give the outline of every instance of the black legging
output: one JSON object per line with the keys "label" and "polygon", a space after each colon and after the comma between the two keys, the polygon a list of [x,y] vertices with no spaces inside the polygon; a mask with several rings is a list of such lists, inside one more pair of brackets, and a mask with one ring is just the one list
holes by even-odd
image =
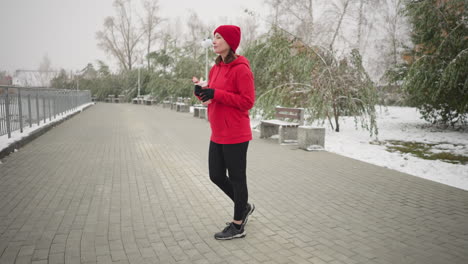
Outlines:
{"label": "black legging", "polygon": [[[229,196],[234,203],[234,220],[242,220],[248,199],[248,193],[246,177],[246,164],[247,152],[249,141],[237,144],[218,144],[210,141],[209,154],[209,172],[210,178],[225,194]],[[229,177],[225,174],[227,169]]]}

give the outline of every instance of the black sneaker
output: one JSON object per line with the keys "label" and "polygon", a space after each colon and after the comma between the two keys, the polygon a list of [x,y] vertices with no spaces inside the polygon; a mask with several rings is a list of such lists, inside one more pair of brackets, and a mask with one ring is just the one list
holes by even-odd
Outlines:
{"label": "black sneaker", "polygon": [[240,229],[237,229],[232,222],[230,223],[226,223],[227,225],[224,229],[224,230],[214,235],[215,239],[220,240],[228,240],[238,238],[242,238],[246,236],[246,232],[244,230],[243,224]]}
{"label": "black sneaker", "polygon": [[245,226],[246,225],[248,221],[248,217],[253,213],[255,209],[255,205],[253,204],[251,204],[247,203],[246,208],[244,212],[244,216],[242,220],[243,220],[242,225],[243,226]]}

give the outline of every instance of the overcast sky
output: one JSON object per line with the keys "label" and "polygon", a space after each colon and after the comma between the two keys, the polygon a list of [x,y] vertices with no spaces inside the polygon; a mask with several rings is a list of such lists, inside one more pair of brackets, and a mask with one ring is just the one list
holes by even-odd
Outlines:
{"label": "overcast sky", "polygon": [[[95,63],[98,58],[110,63],[110,59],[97,46],[95,35],[101,29],[105,17],[114,15],[113,0],[0,0],[0,71],[5,70],[11,73],[18,69],[37,70],[45,54],[51,59],[52,68],[57,69],[64,68],[68,70],[76,70],[84,68],[88,62]],[[216,22],[223,23],[222,18],[233,21],[244,15],[245,8],[260,12],[265,9],[264,0],[200,0],[196,1],[190,0],[158,0],[161,9],[160,16],[174,18],[179,17],[183,19],[187,17],[190,10],[196,10],[202,20],[206,22]],[[131,1],[139,5],[139,0]]]}

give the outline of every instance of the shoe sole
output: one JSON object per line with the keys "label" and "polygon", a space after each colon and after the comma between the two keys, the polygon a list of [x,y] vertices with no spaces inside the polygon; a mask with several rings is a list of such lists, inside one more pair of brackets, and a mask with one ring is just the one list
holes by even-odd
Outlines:
{"label": "shoe sole", "polygon": [[238,238],[244,238],[246,236],[246,232],[244,231],[243,233],[235,235],[235,236],[225,238],[221,238],[215,237],[216,240],[230,240]]}
{"label": "shoe sole", "polygon": [[255,205],[253,204],[250,205],[252,206],[250,211],[247,215],[243,224],[245,226],[247,223],[250,215],[254,212],[255,208]]}

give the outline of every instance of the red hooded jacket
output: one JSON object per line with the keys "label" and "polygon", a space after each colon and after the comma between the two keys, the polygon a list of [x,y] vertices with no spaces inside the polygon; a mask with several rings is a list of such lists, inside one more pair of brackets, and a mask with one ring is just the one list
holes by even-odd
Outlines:
{"label": "red hooded jacket", "polygon": [[252,140],[252,133],[250,125],[249,110],[253,107],[255,100],[255,88],[253,75],[250,68],[249,62],[244,56],[238,56],[235,60],[227,64],[220,62],[217,66],[216,64],[210,69],[208,87],[215,90],[214,97],[208,107],[208,116],[212,132],[211,141],[220,144],[236,144]]}

